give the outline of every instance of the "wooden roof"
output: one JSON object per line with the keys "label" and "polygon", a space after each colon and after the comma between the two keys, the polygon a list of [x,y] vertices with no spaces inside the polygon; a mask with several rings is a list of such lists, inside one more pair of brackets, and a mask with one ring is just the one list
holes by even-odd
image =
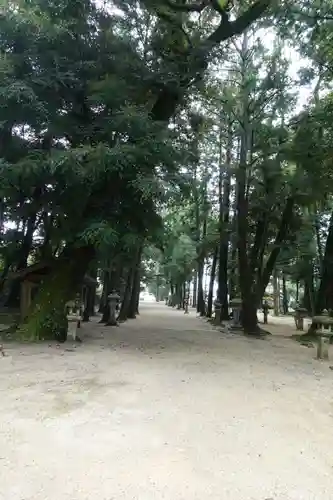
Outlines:
{"label": "wooden roof", "polygon": [[[30,266],[26,268],[15,272],[9,273],[8,279],[19,279],[22,281],[28,281],[37,282],[50,272],[52,265],[55,261],[47,261],[43,262],[39,262]],[[87,286],[95,286],[98,284],[96,280],[87,274],[86,273],[83,280],[83,284]]]}

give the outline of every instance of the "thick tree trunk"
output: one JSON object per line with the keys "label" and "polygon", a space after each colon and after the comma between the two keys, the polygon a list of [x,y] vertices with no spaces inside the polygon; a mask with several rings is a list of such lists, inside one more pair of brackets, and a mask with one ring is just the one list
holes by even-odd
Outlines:
{"label": "thick tree trunk", "polygon": [[[248,112],[249,108],[249,99],[247,87],[247,83],[244,81],[244,89],[242,107],[243,107],[242,124],[240,139],[240,149],[239,166],[237,172],[237,223],[238,245],[239,281],[242,301],[242,311],[241,318],[244,331],[249,334],[255,334],[258,332],[257,309],[257,303],[255,295],[253,291],[253,278],[248,257],[247,241],[248,235],[248,200],[246,196],[247,188],[247,168],[248,154],[251,137]],[[245,61],[248,48],[248,33],[243,34],[242,52]],[[243,74],[245,79],[247,69],[246,65],[243,69]]]}
{"label": "thick tree trunk", "polygon": [[176,284],[176,302],[177,308],[179,311],[182,307],[183,303],[182,288],[182,284]]}
{"label": "thick tree trunk", "polygon": [[213,292],[216,275],[217,262],[218,256],[218,248],[217,245],[214,251],[211,269],[209,285],[208,297],[207,306],[207,310],[206,314],[208,318],[212,316],[213,304]]}
{"label": "thick tree trunk", "polygon": [[232,224],[232,235],[231,242],[231,251],[229,275],[229,290],[230,300],[235,297],[239,294],[238,290],[239,288],[238,284],[237,263],[237,226],[236,221],[237,217],[234,216]]}
{"label": "thick tree trunk", "polygon": [[99,304],[98,312],[101,313],[103,313],[107,296],[107,288],[108,272],[104,270],[103,273],[103,285],[101,297]]}
{"label": "thick tree trunk", "polygon": [[[199,252],[198,261],[198,295],[197,312],[201,315],[199,316],[204,316],[206,307],[205,305],[204,290],[203,286],[204,268],[205,259],[203,251],[199,247],[198,252]],[[207,224],[206,213],[203,224],[202,241],[204,241],[206,237],[207,228]]]}
{"label": "thick tree trunk", "polygon": [[325,248],[322,264],[321,273],[321,279],[320,283],[315,299],[315,314],[319,314],[325,309],[331,309],[333,306],[333,299],[332,295],[333,291],[333,224],[333,211],[330,220],[329,229],[327,238]]}
{"label": "thick tree trunk", "polygon": [[314,306],[315,308],[314,299],[314,294],[313,277],[313,273],[309,272],[309,274],[304,281],[304,289],[303,306],[311,315],[312,317],[314,314]]}
{"label": "thick tree trunk", "polygon": [[120,310],[119,315],[118,317],[119,321],[126,321],[128,317],[130,301],[131,301],[132,290],[134,274],[134,271],[131,267],[128,271],[125,288],[122,301]]}
{"label": "thick tree trunk", "polygon": [[279,275],[277,269],[275,269],[273,273],[273,290],[274,310],[274,314],[275,316],[279,316],[280,312],[280,290]]}
{"label": "thick tree trunk", "polygon": [[135,319],[137,314],[138,314],[138,309],[140,290],[140,271],[141,270],[137,269],[134,274],[133,286],[129,305],[128,316],[129,319]]}
{"label": "thick tree trunk", "polygon": [[197,272],[196,270],[194,275],[193,282],[193,294],[192,307],[195,308],[197,307]]}
{"label": "thick tree trunk", "polygon": [[284,272],[282,275],[282,290],[283,298],[282,302],[283,308],[283,314],[286,315],[288,314],[288,297],[286,285],[286,278]]}
{"label": "thick tree trunk", "polygon": [[203,280],[204,266],[204,262],[202,258],[201,257],[198,263],[198,294],[197,311],[201,316],[205,315],[205,304],[203,288]]}
{"label": "thick tree trunk", "polygon": [[295,199],[293,195],[287,199],[285,207],[283,211],[281,220],[280,224],[274,243],[273,248],[266,263],[265,267],[256,285],[257,295],[257,302],[261,302],[263,296],[270,279],[277,260],[282,246],[288,234],[293,214],[295,203]]}
{"label": "thick tree trunk", "polygon": [[140,293],[141,271],[141,263],[142,247],[138,253],[138,256],[134,272],[132,290],[131,297],[129,305],[128,316],[129,319],[135,319],[136,315],[138,312],[139,297]]}
{"label": "thick tree trunk", "polygon": [[106,270],[108,271],[104,271],[103,296],[102,294],[102,317],[99,323],[103,323],[107,324],[109,322],[110,318],[110,309],[109,304],[108,297],[112,290],[113,285],[112,283],[113,279],[113,275],[114,273],[110,270]]}
{"label": "thick tree trunk", "polygon": [[321,239],[320,234],[320,220],[318,214],[319,213],[316,213],[315,218],[315,229],[317,246],[318,258],[320,266],[322,266],[323,258],[323,251]]}
{"label": "thick tree trunk", "polygon": [[136,255],[135,253],[132,264],[128,272],[124,294],[118,319],[121,321],[126,321],[130,316],[130,309],[132,304],[132,312],[136,305],[136,301],[137,299],[136,294],[132,301],[133,290],[135,282],[136,274],[141,261],[142,247],[141,245],[136,251]]}
{"label": "thick tree trunk", "polygon": [[92,317],[95,313],[95,308],[96,292],[96,288],[91,286],[90,286],[86,289],[86,293],[84,309],[82,317],[83,322],[89,322],[91,315]]}
{"label": "thick tree trunk", "polygon": [[207,67],[208,63],[208,59],[214,47],[234,36],[243,33],[251,24],[262,16],[269,7],[271,0],[257,0],[235,20],[229,23],[228,16],[223,15],[219,24],[215,30],[209,35],[207,39],[203,39],[200,45],[194,45],[192,49],[179,58],[176,73],[178,80],[173,84],[163,86],[157,99],[151,111],[151,118],[156,121],[168,122],[181,102],[188,87],[201,78]]}
{"label": "thick tree trunk", "polygon": [[[90,285],[86,288],[86,292],[85,301],[83,315],[83,322],[88,322],[90,319],[90,317],[95,315],[96,293],[96,286],[94,285]],[[97,279],[97,269],[95,265],[94,268],[90,273],[89,275],[95,280]]]}
{"label": "thick tree trunk", "polygon": [[42,283],[34,301],[31,312],[25,322],[21,326],[18,332],[23,339],[32,341],[36,340],[53,339],[66,336],[67,324],[65,313],[65,306],[66,302],[72,299],[79,290],[88,267],[95,254],[94,247],[67,247],[60,258],[56,262],[52,270]]}
{"label": "thick tree trunk", "polygon": [[228,297],[228,265],[229,243],[229,222],[230,200],[231,176],[231,158],[233,141],[232,128],[232,123],[229,119],[228,128],[228,134],[225,163],[223,161],[222,149],[223,137],[222,121],[220,124],[220,130],[219,175],[219,230],[220,234],[219,251],[218,291],[218,300],[221,305],[221,320],[226,320],[229,318]]}

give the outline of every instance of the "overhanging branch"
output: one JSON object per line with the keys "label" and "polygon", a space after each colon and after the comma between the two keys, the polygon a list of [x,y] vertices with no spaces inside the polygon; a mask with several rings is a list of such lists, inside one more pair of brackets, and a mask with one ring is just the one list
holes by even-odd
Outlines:
{"label": "overhanging branch", "polygon": [[208,41],[214,44],[214,45],[226,40],[231,37],[235,35],[243,33],[252,23],[261,17],[271,4],[271,0],[258,0],[234,21],[230,22],[226,16],[222,16],[221,22],[215,31],[208,37]]}
{"label": "overhanging branch", "polygon": [[186,89],[203,74],[207,66],[207,57],[213,47],[235,35],[241,34],[255,21],[261,17],[271,4],[272,0],[256,0],[251,7],[242,14],[234,21],[230,22],[227,15],[222,15],[220,24],[214,32],[195,50],[195,55],[191,49],[184,57],[188,62],[188,70],[185,78],[180,76],[178,87],[174,85],[172,89],[165,86],[161,91],[151,111],[151,116],[153,120],[167,122],[175,112],[177,106],[180,102]]}

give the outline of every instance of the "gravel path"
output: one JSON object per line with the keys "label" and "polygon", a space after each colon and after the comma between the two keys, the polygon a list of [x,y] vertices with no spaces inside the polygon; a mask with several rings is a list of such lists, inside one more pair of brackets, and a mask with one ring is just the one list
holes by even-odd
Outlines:
{"label": "gravel path", "polygon": [[281,337],[271,337],[267,340],[249,339],[212,330],[204,321],[157,304],[143,304],[140,318],[115,328],[106,328],[93,322],[84,328],[89,338],[76,349],[66,346],[7,346],[7,358],[0,358],[0,498],[6,500],[273,500],[329,500],[333,498],[333,373],[327,364],[314,360],[314,351]]}

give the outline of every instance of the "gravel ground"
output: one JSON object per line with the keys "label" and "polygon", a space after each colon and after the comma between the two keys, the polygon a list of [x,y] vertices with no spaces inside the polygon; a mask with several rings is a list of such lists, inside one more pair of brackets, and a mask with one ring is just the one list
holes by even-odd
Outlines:
{"label": "gravel ground", "polygon": [[314,349],[302,347],[287,338],[271,336],[266,340],[249,339],[212,330],[204,321],[157,304],[143,304],[140,318],[115,328],[106,328],[95,323],[84,326],[86,341],[75,349],[70,345],[6,346],[7,357],[0,359],[0,482],[0,498],[6,500],[260,500],[333,500],[333,373],[328,364],[314,360]]}

